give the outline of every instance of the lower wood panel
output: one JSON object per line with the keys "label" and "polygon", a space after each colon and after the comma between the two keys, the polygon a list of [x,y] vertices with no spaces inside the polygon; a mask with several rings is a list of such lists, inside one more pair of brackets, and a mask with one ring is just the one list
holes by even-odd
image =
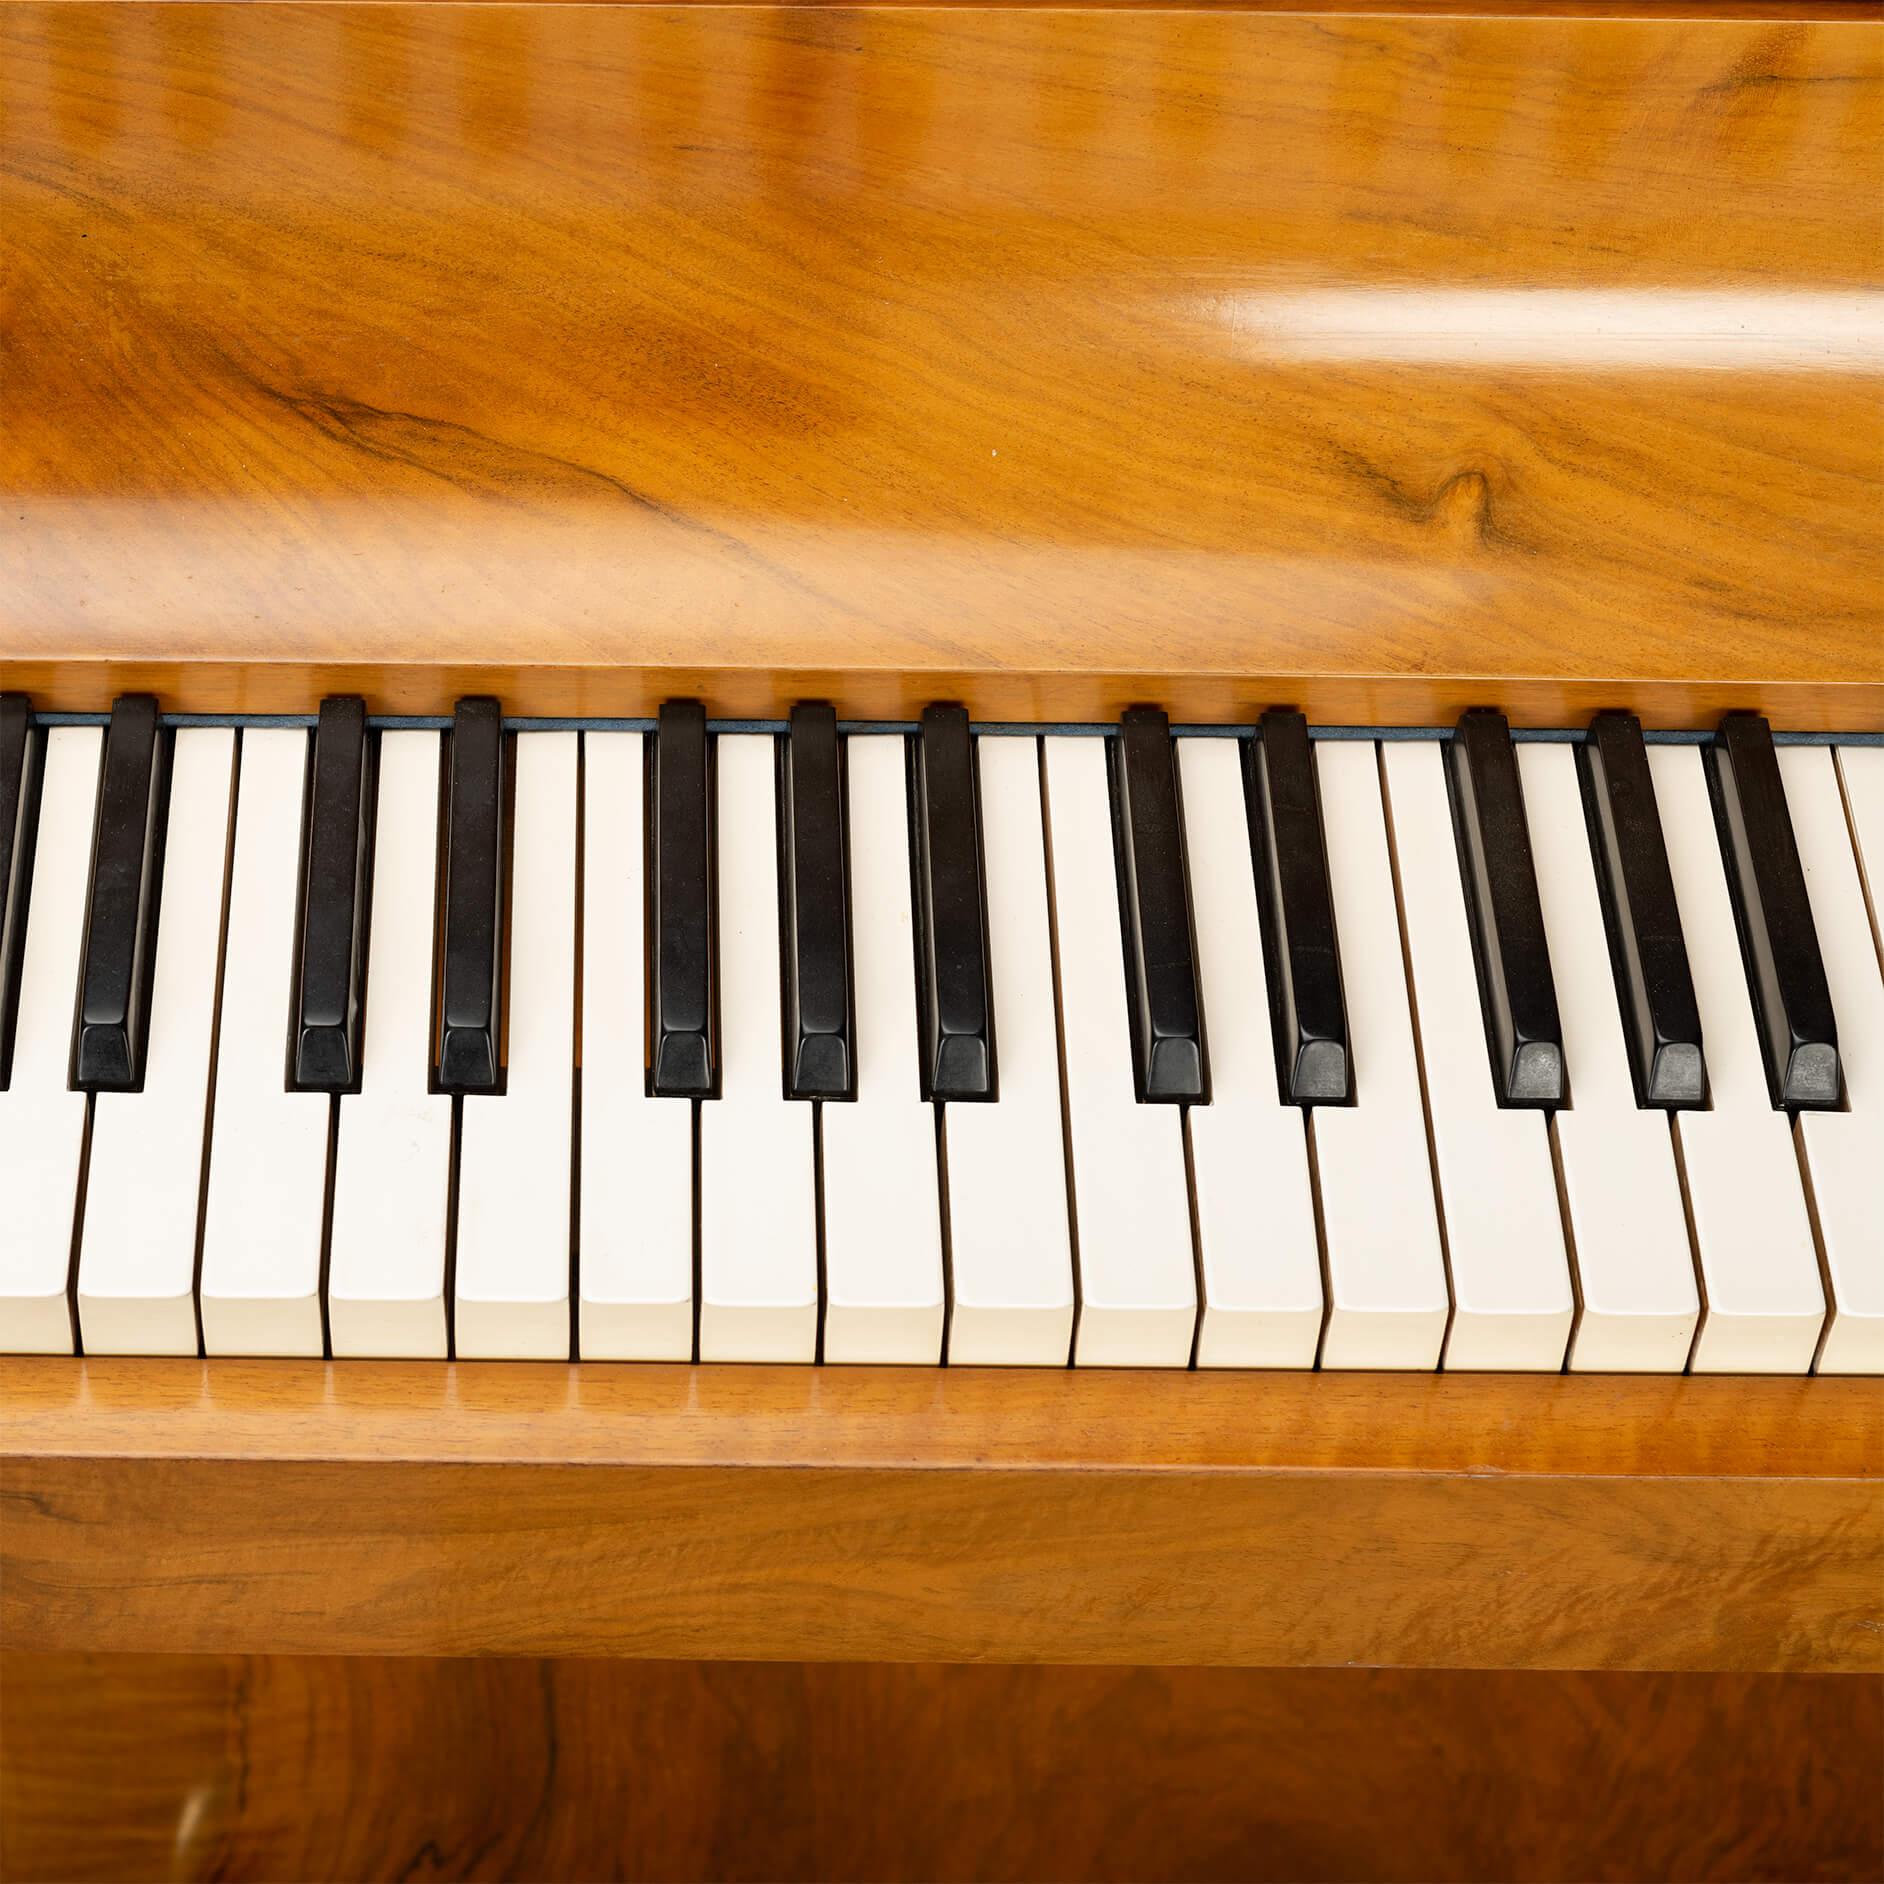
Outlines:
{"label": "lower wood panel", "polygon": [[1848,1677],[800,1665],[11,1654],[0,1661],[0,1871],[15,1879],[742,1878],[1332,1879],[1875,1878],[1884,1866],[1884,1682]]}
{"label": "lower wood panel", "polygon": [[43,1357],[0,1364],[0,1636],[14,1650],[696,1659],[1884,1673],[1884,1382],[1223,1374],[1072,1370],[724,1368],[135,1361]]}
{"label": "lower wood panel", "polygon": [[0,1630],[20,1649],[835,1660],[1876,1672],[1880,1501],[1867,1483],[1120,1472],[805,1471],[393,1464],[378,1472],[322,1463],[6,1460]]}

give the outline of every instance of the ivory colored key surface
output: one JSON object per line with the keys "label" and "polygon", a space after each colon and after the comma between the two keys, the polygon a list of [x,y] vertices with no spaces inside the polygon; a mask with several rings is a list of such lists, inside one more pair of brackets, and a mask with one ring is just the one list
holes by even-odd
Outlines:
{"label": "ivory colored key surface", "polygon": [[446,1244],[450,1194],[452,1100],[431,1090],[428,1072],[433,1000],[435,888],[439,809],[440,734],[424,730],[388,730],[380,735],[362,1063],[360,1091],[339,1098],[328,1288],[329,1333],[335,1356],[443,1358],[447,1353]]}
{"label": "ivory colored key surface", "polygon": [[1884,953],[1884,871],[1884,747],[1847,747],[1838,748],[1837,761],[1870,909],[1874,940]]}
{"label": "ivory colored key surface", "polygon": [[274,728],[245,731],[240,750],[200,1280],[201,1329],[205,1353],[321,1356],[325,1345],[319,1292],[332,1103],[328,1095],[287,1089],[293,1025],[295,932],[309,736],[304,731]]}
{"label": "ivory colored key surface", "polygon": [[1054,917],[1060,967],[1062,1039],[1081,1302],[1073,1358],[1084,1365],[1184,1366],[1191,1354],[1196,1322],[1196,1286],[1181,1116],[1174,1108],[1137,1102],[1123,961],[1106,750],[1096,737],[1050,736],[1044,744]]}
{"label": "ivory colored key surface", "polygon": [[73,1329],[69,1297],[75,1205],[85,1137],[87,1096],[68,1089],[73,983],[84,930],[91,832],[103,735],[95,727],[60,727],[44,735],[37,849],[20,976],[20,994],[10,1081],[0,1093],[0,1352],[71,1352]]}
{"label": "ivory colored key surface", "polygon": [[1655,746],[1648,755],[1696,990],[1709,1077],[1711,1108],[1675,1114],[1674,1127],[1702,1275],[1704,1310],[1691,1364],[1696,1371],[1804,1373],[1811,1367],[1824,1317],[1824,1297],[1788,1118],[1772,1107],[1700,752],[1693,747]]}
{"label": "ivory colored key surface", "polygon": [[1535,1112],[1500,1107],[1492,1082],[1441,747],[1434,742],[1384,744],[1382,758],[1417,1021],[1417,1046],[1423,1068],[1454,1304],[1442,1362],[1449,1369],[1556,1371],[1562,1365],[1571,1326],[1573,1303],[1546,1121]]}
{"label": "ivory colored key surface", "polygon": [[856,1025],[854,1102],[826,1102],[821,1109],[826,1296],[823,1357],[828,1361],[937,1363],[941,1357],[944,1305],[935,1108],[922,1099],[916,1004],[905,742],[900,735],[851,736],[847,744],[847,803]]}
{"label": "ivory colored key surface", "polygon": [[994,1102],[950,1102],[943,1110],[952,1296],[947,1348],[951,1363],[1065,1365],[1070,1355],[1074,1301],[1038,740],[1031,736],[983,734],[974,741],[980,791],[994,1029],[999,1053],[999,1086]]}
{"label": "ivory colored key surface", "polygon": [[1801,1112],[1796,1126],[1831,1299],[1817,1371],[1828,1373],[1884,1373],[1884,986],[1835,757],[1827,747],[1787,747],[1777,758],[1837,1021],[1846,1110]]}
{"label": "ivory colored key surface", "polygon": [[[89,1353],[196,1354],[198,1339],[194,1283],[227,859],[236,735],[227,728],[188,728],[175,733],[144,1087],[141,1092],[100,1092],[95,1098],[77,1284],[81,1337]],[[285,1074],[285,1044],[277,1042]]]}
{"label": "ivory colored key surface", "polygon": [[1433,1368],[1439,1361],[1449,1305],[1410,1013],[1377,750],[1371,742],[1322,742],[1316,755],[1354,1064],[1352,1106],[1315,1108],[1310,1117],[1311,1147],[1322,1211],[1330,1299],[1321,1357],[1323,1366],[1357,1368]]}
{"label": "ivory colored key surface", "polygon": [[1700,1313],[1692,1253],[1666,1113],[1638,1109],[1573,747],[1527,742],[1517,750],[1543,915],[1555,978],[1572,1103],[1551,1118],[1581,1306],[1568,1361],[1574,1371],[1682,1372]]}
{"label": "ivory colored key surface", "polygon": [[584,819],[581,1167],[579,1253],[579,1352],[587,1359],[688,1360],[693,1351],[693,1100],[648,1095],[646,990],[646,753],[641,733],[591,732],[583,736]]}
{"label": "ivory colored key surface", "polygon": [[1215,737],[1185,737],[1177,745],[1201,1004],[1208,1024],[1212,1101],[1188,1112],[1203,1292],[1197,1350],[1198,1365],[1312,1368],[1321,1333],[1323,1300],[1303,1109],[1283,1100],[1278,1086],[1239,741]]}
{"label": "ivory colored key surface", "polygon": [[810,1361],[815,1358],[819,1299],[813,1113],[810,1103],[783,1097],[775,742],[768,734],[722,734],[717,739],[717,779],[721,1098],[702,1102],[700,1128],[701,1290],[699,1343],[701,1360]]}
{"label": "ivory colored key surface", "polygon": [[462,1098],[454,1307],[455,1351],[462,1358],[563,1358],[570,1352],[570,1194],[572,1166],[578,733],[545,731],[516,736],[505,1085],[503,1092]]}

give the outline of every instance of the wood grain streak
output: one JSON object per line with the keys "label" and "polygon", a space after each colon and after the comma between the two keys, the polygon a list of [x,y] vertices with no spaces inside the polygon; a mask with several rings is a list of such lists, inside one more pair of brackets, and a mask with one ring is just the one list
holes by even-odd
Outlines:
{"label": "wood grain streak", "polygon": [[791,1665],[8,1655],[0,1659],[0,1870],[36,1880],[430,1878],[1311,1880],[1316,1879],[1874,1879],[1884,1858],[1884,1684],[1847,1678]]}
{"label": "wood grain streak", "polygon": [[1871,19],[1553,18],[1227,11],[74,4],[0,11],[0,214],[8,233],[0,681],[67,708],[147,685],[174,707],[281,710],[351,686],[379,710],[433,710],[489,686],[519,712],[636,712],[677,691],[737,715],[820,693],[865,716],[959,695],[986,717],[1093,718],[1150,695],[1186,719],[1227,719],[1291,697],[1325,720],[1429,721],[1490,698],[1532,723],[1630,703],[1656,724],[1699,723],[1738,703],[1799,727],[1884,727],[1884,420],[1875,314],[1884,248],[1884,46]]}

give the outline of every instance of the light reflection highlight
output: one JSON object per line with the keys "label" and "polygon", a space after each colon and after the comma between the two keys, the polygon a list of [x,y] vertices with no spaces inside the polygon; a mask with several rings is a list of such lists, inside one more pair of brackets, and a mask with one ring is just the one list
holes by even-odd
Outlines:
{"label": "light reflection highlight", "polygon": [[1271,361],[1573,370],[1669,370],[1873,373],[1884,371],[1884,292],[1849,290],[1446,288],[1389,286],[1318,291],[1243,291],[1204,297],[1196,311],[1229,334],[1242,357]]}

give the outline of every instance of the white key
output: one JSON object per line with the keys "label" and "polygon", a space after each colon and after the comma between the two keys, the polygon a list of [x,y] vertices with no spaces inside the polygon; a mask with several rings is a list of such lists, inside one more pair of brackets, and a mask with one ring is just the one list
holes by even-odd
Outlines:
{"label": "white key", "polygon": [[1449,1306],[1385,821],[1378,754],[1372,742],[1322,742],[1315,750],[1349,1025],[1354,1104],[1313,1109],[1309,1130],[1322,1214],[1330,1299],[1321,1360],[1328,1368],[1430,1369],[1438,1365]]}
{"label": "white key", "polygon": [[721,1097],[700,1104],[701,1264],[700,1351],[702,1360],[809,1361],[815,1359],[818,1315],[817,1229],[812,1105],[783,1098],[775,742],[769,734],[722,734],[716,740]]}
{"label": "white key", "polygon": [[851,736],[846,743],[848,830],[855,1021],[856,1100],[821,1106],[826,1287],[824,1356],[827,1361],[937,1363],[941,1356],[944,1304],[935,1108],[921,1097],[914,962],[905,741],[898,735]]}
{"label": "white key", "polygon": [[1493,1085],[1442,752],[1437,742],[1386,743],[1382,759],[1413,990],[1416,1024],[1455,1307],[1442,1358],[1447,1369],[1555,1371],[1562,1367],[1574,1306],[1546,1122],[1540,1111],[1499,1107]]}
{"label": "white key", "polygon": [[951,1365],[1066,1365],[1071,1345],[1074,1298],[1038,741],[1019,735],[979,735],[976,741],[998,1097],[993,1102],[948,1104],[943,1108],[952,1304],[947,1343]]}
{"label": "white key", "polygon": [[1805,1373],[1811,1366],[1824,1316],[1824,1296],[1787,1116],[1771,1106],[1701,753],[1694,747],[1650,746],[1649,759],[1697,999],[1710,1089],[1710,1110],[1676,1113],[1674,1127],[1702,1275],[1704,1306],[1692,1362],[1695,1371]]}
{"label": "white key", "polygon": [[1862,875],[1866,885],[1874,939],[1884,958],[1884,747],[1851,747],[1838,748],[1837,759]]}
{"label": "white key", "polygon": [[1660,1110],[1641,1110],[1636,1102],[1573,747],[1529,742],[1517,752],[1562,1026],[1572,1105],[1553,1114],[1552,1127],[1577,1270],[1581,1306],[1568,1361],[1573,1371],[1683,1372],[1693,1340],[1700,1305],[1668,1118]]}
{"label": "white key", "polygon": [[331,1108],[328,1095],[288,1090],[287,1075],[308,734],[295,729],[251,729],[241,739],[222,987],[199,1295],[205,1353],[322,1356],[320,1278]]}
{"label": "white key", "polygon": [[585,1359],[689,1360],[693,1350],[693,1104],[689,1100],[650,1097],[647,1090],[645,978],[645,755],[643,734],[592,732],[584,736],[584,843],[579,1350]]}
{"label": "white key", "polygon": [[1829,1288],[1828,1321],[1817,1365],[1821,1373],[1884,1373],[1884,987],[1834,754],[1824,747],[1785,747],[1777,755],[1835,1013],[1847,1110],[1800,1113],[1796,1127]]}
{"label": "white key", "polygon": [[1208,1020],[1211,1103],[1188,1111],[1203,1290],[1197,1353],[1199,1366],[1312,1368],[1321,1336],[1323,1297],[1303,1109],[1282,1100],[1278,1084],[1243,776],[1242,742],[1218,737],[1186,737],[1177,746],[1202,1008]]}
{"label": "white key", "polygon": [[143,1091],[96,1094],[78,1273],[78,1304],[82,1337],[88,1353],[197,1354],[198,1334],[194,1284],[229,834],[235,734],[227,728],[189,728],[175,733]]}
{"label": "white key", "polygon": [[[1085,736],[1049,736],[1044,743],[1055,929],[1061,974],[1062,1034],[1081,1302],[1073,1358],[1084,1365],[1188,1365],[1196,1326],[1196,1283],[1180,1109],[1170,1105],[1141,1105],[1136,1097],[1123,961],[1106,748],[1101,739]],[[996,1050],[1002,1049],[997,1015]]]}
{"label": "white key", "polygon": [[92,830],[103,736],[96,727],[52,728],[44,737],[37,847],[23,956],[11,1080],[0,1096],[0,1332],[0,1352],[72,1352],[74,1337],[69,1296],[75,1209],[85,1135],[87,1096],[67,1089],[74,994],[84,931]]}
{"label": "white key", "polygon": [[520,734],[515,743],[505,1092],[462,1098],[455,1284],[455,1351],[459,1357],[561,1359],[569,1355],[578,736],[574,731]]}
{"label": "white key", "polygon": [[440,758],[441,735],[429,730],[388,730],[380,739],[360,1092],[340,1097],[328,1283],[329,1335],[335,1356],[442,1358],[449,1352],[445,1277],[450,1188],[452,1101],[430,1089]]}

